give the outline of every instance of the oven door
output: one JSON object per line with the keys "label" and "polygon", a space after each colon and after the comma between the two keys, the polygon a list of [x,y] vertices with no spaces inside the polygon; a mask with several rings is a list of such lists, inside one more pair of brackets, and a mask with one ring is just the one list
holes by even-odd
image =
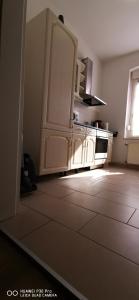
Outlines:
{"label": "oven door", "polygon": [[95,154],[95,159],[98,159],[107,158],[107,154],[108,142],[108,138],[102,137],[96,137],[96,141]]}

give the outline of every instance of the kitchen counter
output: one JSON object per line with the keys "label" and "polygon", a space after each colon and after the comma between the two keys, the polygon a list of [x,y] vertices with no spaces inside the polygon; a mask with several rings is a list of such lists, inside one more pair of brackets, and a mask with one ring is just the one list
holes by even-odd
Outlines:
{"label": "kitchen counter", "polygon": [[97,130],[99,130],[111,133],[113,134],[113,132],[105,129],[95,127],[91,125],[78,122],[74,122],[74,124],[85,127],[90,128]]}

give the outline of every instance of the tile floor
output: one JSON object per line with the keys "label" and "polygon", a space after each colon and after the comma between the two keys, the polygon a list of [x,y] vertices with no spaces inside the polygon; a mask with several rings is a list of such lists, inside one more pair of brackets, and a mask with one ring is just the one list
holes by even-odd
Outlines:
{"label": "tile floor", "polygon": [[86,171],[60,178],[47,179],[38,184],[38,191],[32,195],[23,199],[19,204],[16,217],[10,219],[1,224],[1,228],[19,241],[45,264],[49,266],[58,274],[72,287],[80,294],[79,299],[100,300],[134,300],[139,299],[139,286],[138,282],[139,278],[139,171],[129,169],[113,167],[108,168]]}

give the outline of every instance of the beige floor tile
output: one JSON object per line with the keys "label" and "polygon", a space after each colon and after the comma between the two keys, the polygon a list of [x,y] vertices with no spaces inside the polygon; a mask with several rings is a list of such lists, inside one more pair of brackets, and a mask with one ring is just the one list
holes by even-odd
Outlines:
{"label": "beige floor tile", "polygon": [[123,175],[119,178],[120,177],[114,178],[116,177],[112,178],[114,177],[107,177],[103,178],[103,180],[101,181],[109,183],[116,185],[132,184],[133,186],[137,186],[138,184],[139,178],[135,178],[132,176],[129,177],[129,176],[124,177]]}
{"label": "beige floor tile", "polygon": [[111,300],[132,300],[130,299],[138,300],[139,290],[138,277],[139,279],[139,267],[123,258],[90,241],[76,233],[63,227],[51,221],[48,225],[44,226],[21,241],[27,247],[45,263],[49,265],[54,270],[67,281],[90,300],[100,300],[104,299]]}
{"label": "beige floor tile", "polygon": [[39,212],[63,224],[74,230],[78,230],[79,229],[91,219],[96,215],[96,214],[80,207],[78,207],[61,199],[58,199],[45,194],[40,197],[35,197],[35,196],[24,201],[24,205],[34,209]]}
{"label": "beige floor tile", "polygon": [[135,208],[139,208],[139,197],[137,197],[133,195],[132,196],[112,191],[105,190],[100,192],[95,196],[108,200],[113,201],[117,203],[129,206]]}
{"label": "beige floor tile", "polygon": [[102,216],[98,216],[92,221],[91,221],[81,229],[81,233],[84,235],[110,249],[125,257],[138,264],[139,264],[139,230],[130,226]]}
{"label": "beige floor tile", "polygon": [[[82,192],[90,195],[95,195],[99,192],[100,192],[101,189],[99,185],[97,185],[98,183],[98,181],[91,182],[90,180],[88,181],[83,181],[76,183],[78,182],[74,183],[75,182],[71,183],[70,182],[70,186],[76,191]],[[104,188],[105,187],[102,187],[102,191]]]}
{"label": "beige floor tile", "polygon": [[7,231],[13,236],[20,239],[24,236],[28,234],[39,227],[49,222],[49,221],[48,217],[42,216],[42,215],[38,213],[33,211],[33,210],[23,206],[20,206],[20,209],[16,216],[2,223],[1,224],[1,228],[5,229]]}
{"label": "beige floor tile", "polygon": [[122,178],[113,178],[106,177],[108,178],[103,178],[95,183],[99,184],[97,185],[101,187],[101,185],[105,187],[105,186],[111,190],[116,191],[118,190],[116,189],[122,190],[120,191],[127,193],[125,192],[131,191],[138,192],[139,190],[139,178],[136,179],[132,177]]}
{"label": "beige floor tile", "polygon": [[139,210],[136,210],[135,212],[129,221],[129,224],[138,228],[139,228]]}
{"label": "beige floor tile", "polygon": [[138,183],[136,183],[130,179],[127,180],[122,181],[115,183],[115,182],[111,180],[111,182],[107,181],[109,180],[104,180],[97,184],[97,185],[100,186],[101,191],[103,186],[105,190],[106,189],[112,191],[118,192],[129,196],[133,196],[138,197],[139,200],[139,178],[137,182]]}
{"label": "beige floor tile", "polygon": [[50,181],[48,182],[43,182],[38,184],[38,189],[39,191],[47,193],[49,195],[59,198],[61,198],[72,193],[73,191],[74,193],[74,190],[67,188],[55,183],[56,182]]}
{"label": "beige floor tile", "polygon": [[64,198],[65,201],[68,201],[85,208],[96,212],[115,219],[126,223],[128,221],[135,209],[124,205],[118,204],[108,200],[94,196],[92,196],[85,194],[77,192],[74,193]]}
{"label": "beige floor tile", "polygon": [[82,178],[67,178],[65,179],[64,179],[60,181],[59,182],[60,185],[66,187],[67,187],[74,190],[83,190],[83,186],[86,189],[91,186],[91,181],[90,179]]}

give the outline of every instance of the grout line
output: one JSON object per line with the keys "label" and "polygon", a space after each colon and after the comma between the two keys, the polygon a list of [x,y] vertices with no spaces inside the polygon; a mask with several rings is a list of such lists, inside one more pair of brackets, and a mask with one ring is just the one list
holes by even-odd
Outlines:
{"label": "grout line", "polygon": [[[61,225],[70,230],[72,230],[72,231],[77,233],[78,231],[78,229],[74,229],[67,225],[66,225],[58,220],[51,217],[43,213],[40,213],[37,209],[33,208],[30,208],[29,206],[29,208],[35,212],[36,212],[43,216],[48,218],[50,222],[51,221],[58,223],[60,225]],[[28,207],[27,205],[25,206]],[[92,210],[91,212],[93,213]],[[93,217],[90,219],[91,220]],[[47,226],[47,223],[46,224]]]}
{"label": "grout line", "polygon": [[[113,203],[117,205],[121,205],[121,206],[125,207],[129,208],[127,207],[134,209],[139,209],[139,208],[134,207],[123,203],[121,202],[117,202],[117,201],[112,199],[112,200],[104,198],[105,197],[101,197],[97,195],[95,195],[97,198],[105,200]],[[108,192],[110,191],[106,190],[104,191],[108,191]],[[116,193],[116,192],[115,191],[115,193]],[[139,200],[139,199],[138,198],[138,200]]]}
{"label": "grout line", "polygon": [[[98,215],[103,216],[105,217],[121,223],[124,224],[128,225],[126,226],[132,226],[129,224],[127,224],[127,221],[122,221],[115,218],[107,215],[103,213],[93,210],[90,209],[75,203],[70,201],[68,201],[69,205],[71,204],[72,205],[80,208],[90,212],[95,213]],[[34,208],[33,208],[26,204],[22,204],[26,207],[34,211],[35,212],[36,212],[43,216],[47,217],[51,220],[56,222],[66,227],[67,228],[72,230],[72,228],[67,226],[60,222],[55,219],[54,219],[48,215],[45,214]],[[64,201],[66,201],[65,199]]]}
{"label": "grout line", "polygon": [[[71,195],[76,192],[79,192],[77,193],[88,195],[88,196],[97,198],[102,199],[106,201],[112,202],[113,203],[117,205],[120,205],[124,207],[127,207],[139,210],[139,208],[134,207],[126,204],[126,206],[124,203],[120,202],[118,202],[112,199],[113,200],[107,199],[105,198],[101,196],[101,197],[97,195],[101,192],[96,192],[95,194],[91,194],[84,192],[83,192],[79,190],[74,190],[74,188],[72,193],[71,191],[71,193],[61,197],[52,196],[52,195],[45,193],[47,192],[42,192],[41,191],[42,195],[36,195],[36,196],[41,197],[43,195],[44,197],[44,195],[51,196],[51,197],[56,199],[59,200],[65,200],[63,201],[67,200],[65,198]],[[105,191],[109,192],[113,192],[115,193],[117,192],[111,191],[106,189]],[[71,202],[71,203],[75,204],[72,202]],[[122,193],[121,195],[123,195]]]}
{"label": "grout line", "polygon": [[48,224],[52,222],[51,218],[49,221],[48,219],[48,222],[43,224],[36,228],[25,234],[18,239],[21,240],[25,238],[29,235],[33,233],[33,232],[38,230]]}
{"label": "grout line", "polygon": [[[75,229],[70,228],[62,223],[56,220],[52,219],[50,219],[48,223],[44,224],[37,228],[28,234],[26,235],[29,236],[33,231],[37,231],[39,228],[44,226],[50,223],[51,222],[52,222],[56,223],[77,234],[78,236],[78,234],[84,238],[92,242],[93,243],[97,244],[98,246],[102,247],[108,251],[109,251],[119,256],[136,265],[139,265],[139,263],[137,263],[131,259],[126,257],[118,252],[106,246],[105,246],[102,244],[98,242],[93,239],[90,238],[79,231],[77,230],[73,230]],[[8,232],[8,231],[3,228],[1,228],[1,232],[2,231],[12,238],[15,242],[16,239],[18,243],[21,243],[24,238],[23,236],[20,241],[19,237],[18,239],[13,236],[9,233]],[[92,219],[94,219],[100,214],[96,214],[96,216],[90,220],[89,220],[88,224]],[[87,224],[86,222],[85,226]],[[117,219],[116,221],[118,222]],[[80,228],[79,230],[81,230]],[[19,242],[18,241],[19,239]]]}
{"label": "grout line", "polygon": [[84,233],[78,232],[79,235],[96,244],[101,247],[102,247],[108,251],[109,251],[119,256],[132,263],[138,266],[139,266],[139,263],[136,262],[129,258],[127,258],[127,257],[112,249],[96,241],[95,240],[88,237],[83,234]]}
{"label": "grout line", "polygon": [[[90,242],[94,243],[100,247],[101,247],[107,250],[108,251],[113,253],[119,256],[132,263],[136,265],[139,265],[139,263],[137,263],[131,259],[126,257],[126,256],[123,255],[116,251],[115,251],[112,249],[98,242],[93,239],[90,238],[82,233],[78,231],[76,231],[68,227],[63,224],[62,224],[59,222],[54,220],[50,220],[54,222],[54,223],[58,223],[58,224],[63,226],[69,230],[77,234],[79,234],[79,235],[87,240],[92,241]],[[16,238],[9,233],[3,228],[2,227],[1,231],[8,235],[12,240],[17,241],[17,245],[18,244],[22,243],[22,238],[21,240]],[[34,257],[33,255],[32,257]],[[28,248],[27,249],[28,251]]]}
{"label": "grout line", "polygon": [[131,215],[127,222],[127,225],[128,223],[137,210],[136,208],[133,213]]}
{"label": "grout line", "polygon": [[[127,197],[129,197],[129,193],[125,193],[125,192],[120,192],[116,190],[112,190],[107,187],[106,190],[110,192],[116,193],[119,194],[123,196],[123,195]],[[134,197],[138,199],[138,196],[137,195],[134,195]],[[114,185],[114,184],[113,184]],[[105,188],[104,189],[105,189]],[[133,195],[132,195],[133,196]]]}
{"label": "grout line", "polygon": [[95,210],[90,209],[80,205],[80,204],[75,203],[71,201],[65,200],[66,201],[71,204],[73,204],[73,205],[81,208],[90,212],[97,213],[95,214],[101,215],[114,220],[121,223],[126,224],[127,222],[126,221],[122,221],[115,218],[107,215],[103,213],[99,212]]}
{"label": "grout line", "polygon": [[[90,221],[99,216],[102,216],[109,219],[113,219],[112,220],[128,226],[131,227],[135,227],[129,224],[126,223],[128,222],[124,222],[111,217],[101,213],[94,211],[84,208],[85,210],[87,210],[88,211],[96,214],[96,216],[92,217],[89,221],[82,226],[83,227],[89,223]],[[74,229],[57,220],[53,218],[48,216],[48,215],[41,213],[35,209],[33,208],[29,208],[31,209],[36,212],[37,212],[41,215],[49,218],[49,220],[58,224],[65,227],[67,229],[72,231],[76,233],[79,233],[82,228],[76,229]],[[78,207],[82,208],[84,207],[82,207],[78,205],[73,203],[73,205],[77,206]],[[138,229],[139,229],[139,228],[135,228]]]}
{"label": "grout line", "polygon": [[99,215],[96,213],[97,214],[93,217],[87,222],[79,228],[76,232],[80,232],[83,228],[95,219],[97,219],[95,218]]}
{"label": "grout line", "polygon": [[[112,220],[128,226],[131,227],[136,228],[134,229],[139,229],[139,228],[135,226],[128,223],[127,224],[128,220],[127,222],[121,221],[115,218],[109,216],[105,214],[101,213],[100,212],[91,210],[73,202],[69,202],[69,204],[73,204],[73,205],[81,208],[88,211],[96,214],[96,216],[92,217],[88,222],[83,225],[83,228],[88,223],[95,218],[99,216],[102,216],[109,219],[113,219]],[[82,229],[77,229],[77,230],[74,229],[55,219],[43,213],[42,213],[36,209],[33,208],[26,205],[23,205],[26,207],[35,212],[36,212],[44,217],[47,217],[49,219],[49,223],[50,221],[54,222],[58,223],[58,224],[63,226],[68,229],[69,229],[74,232],[77,233],[78,233],[78,230],[80,231]],[[135,208],[135,211],[132,213],[134,214],[136,210]]]}
{"label": "grout line", "polygon": [[[129,207],[136,209],[139,209],[132,206],[123,204],[124,203],[119,202],[119,203],[113,200],[110,200],[99,196],[97,195],[101,192],[95,192],[95,194],[90,194],[86,192],[81,191],[77,188],[76,187],[72,188],[68,187],[63,185],[62,187],[66,187],[65,188],[73,190],[74,191],[69,194],[69,195],[68,194],[65,196],[59,198],[57,199],[63,199],[71,194],[74,192],[77,192],[89,195],[90,196],[98,197],[99,198],[110,201],[117,204],[117,205],[121,205]],[[104,190],[109,192],[116,193],[122,196],[125,195],[123,196],[128,196],[128,194],[123,193],[115,191],[116,190],[109,190],[108,188],[104,188]],[[103,179],[99,179],[101,180],[97,180],[97,182],[93,183],[93,186],[92,187],[96,185],[97,183],[101,182],[105,184],[105,182],[103,182]],[[49,194],[50,196],[58,198],[56,196],[53,196]],[[111,183],[109,183],[113,185],[115,184]],[[42,192],[45,193],[47,194],[47,192]],[[61,185],[59,182],[59,186]],[[137,196],[134,197],[138,198]],[[91,185],[91,182],[90,183]]]}
{"label": "grout line", "polygon": [[[103,200],[109,201],[118,205],[119,205],[132,208],[137,209],[139,209],[139,208],[134,207],[123,203],[122,202],[118,202],[112,199],[113,200],[107,199],[105,198],[101,196],[101,198],[98,194],[101,192],[95,192],[95,194],[92,194],[85,192],[75,189],[73,189],[75,193],[76,192],[83,194],[88,195],[91,197],[96,197],[100,199],[105,199]],[[124,194],[114,191],[107,189],[104,188],[104,189],[106,192],[110,192],[119,194],[123,196],[123,195],[125,196],[129,196],[126,194]],[[61,198],[63,199],[65,198],[69,195],[67,195],[63,197]],[[138,197],[136,196],[135,196],[136,198]]]}
{"label": "grout line", "polygon": [[132,224],[126,224],[129,226],[133,228],[138,230],[139,232],[139,227],[136,226]]}
{"label": "grout line", "polygon": [[63,196],[57,197],[59,196],[54,196],[51,194],[48,193],[50,192],[43,192],[44,194],[55,198],[59,200],[63,200],[63,198],[71,195],[71,194],[75,192],[74,189],[73,191]]}

